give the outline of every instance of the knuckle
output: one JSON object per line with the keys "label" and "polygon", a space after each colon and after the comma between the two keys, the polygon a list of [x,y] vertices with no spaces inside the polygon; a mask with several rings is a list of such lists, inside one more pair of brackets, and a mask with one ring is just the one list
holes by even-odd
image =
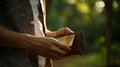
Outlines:
{"label": "knuckle", "polygon": [[67,27],[64,28],[67,30],[69,30],[69,28]]}

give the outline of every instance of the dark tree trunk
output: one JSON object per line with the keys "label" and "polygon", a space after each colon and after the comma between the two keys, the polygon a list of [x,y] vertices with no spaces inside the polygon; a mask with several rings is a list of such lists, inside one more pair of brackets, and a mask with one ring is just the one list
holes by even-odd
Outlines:
{"label": "dark tree trunk", "polygon": [[111,65],[111,42],[112,28],[112,11],[113,13],[112,8],[112,2],[113,4],[112,0],[104,0],[105,4],[106,18],[106,42],[107,56],[106,63],[106,67],[110,67]]}

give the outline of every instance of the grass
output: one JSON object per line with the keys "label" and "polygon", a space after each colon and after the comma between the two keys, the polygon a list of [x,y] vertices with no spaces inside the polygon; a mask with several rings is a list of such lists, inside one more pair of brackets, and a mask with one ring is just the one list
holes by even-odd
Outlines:
{"label": "grass", "polygon": [[100,54],[89,54],[89,55],[75,56],[74,57],[65,59],[54,61],[53,62],[54,67],[105,67],[105,59],[102,58]]}

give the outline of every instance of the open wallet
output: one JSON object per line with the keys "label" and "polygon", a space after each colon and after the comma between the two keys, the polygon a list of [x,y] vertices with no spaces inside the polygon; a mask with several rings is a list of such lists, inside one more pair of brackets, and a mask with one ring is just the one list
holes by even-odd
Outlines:
{"label": "open wallet", "polygon": [[84,53],[84,44],[83,33],[82,32],[79,32],[71,34],[62,35],[54,38],[58,39],[58,40],[71,48],[71,51],[67,53],[67,54],[60,58],[56,58],[55,60],[65,59],[70,57],[83,55]]}

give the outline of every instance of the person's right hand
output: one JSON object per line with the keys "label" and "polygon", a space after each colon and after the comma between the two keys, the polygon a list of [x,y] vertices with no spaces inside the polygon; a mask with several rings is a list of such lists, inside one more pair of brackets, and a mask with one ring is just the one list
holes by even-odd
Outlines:
{"label": "person's right hand", "polygon": [[64,55],[69,51],[70,51],[70,48],[66,46],[60,42],[53,38],[47,37],[35,37],[33,34],[33,36],[28,34],[24,34],[12,31],[5,28],[1,26],[0,27],[0,32],[1,30],[0,35],[0,47],[3,46],[1,47],[6,47],[17,48],[24,49],[24,50],[32,52],[34,54],[35,54],[43,56],[47,58],[52,58],[50,59],[58,58]]}
{"label": "person's right hand", "polygon": [[49,37],[31,37],[33,38],[29,37],[31,38],[27,40],[29,41],[27,41],[29,45],[28,47],[28,51],[29,50],[35,54],[40,55],[44,57],[54,59],[55,58],[59,58],[63,56],[69,51],[70,51],[70,48],[66,46],[62,43],[53,38]]}

